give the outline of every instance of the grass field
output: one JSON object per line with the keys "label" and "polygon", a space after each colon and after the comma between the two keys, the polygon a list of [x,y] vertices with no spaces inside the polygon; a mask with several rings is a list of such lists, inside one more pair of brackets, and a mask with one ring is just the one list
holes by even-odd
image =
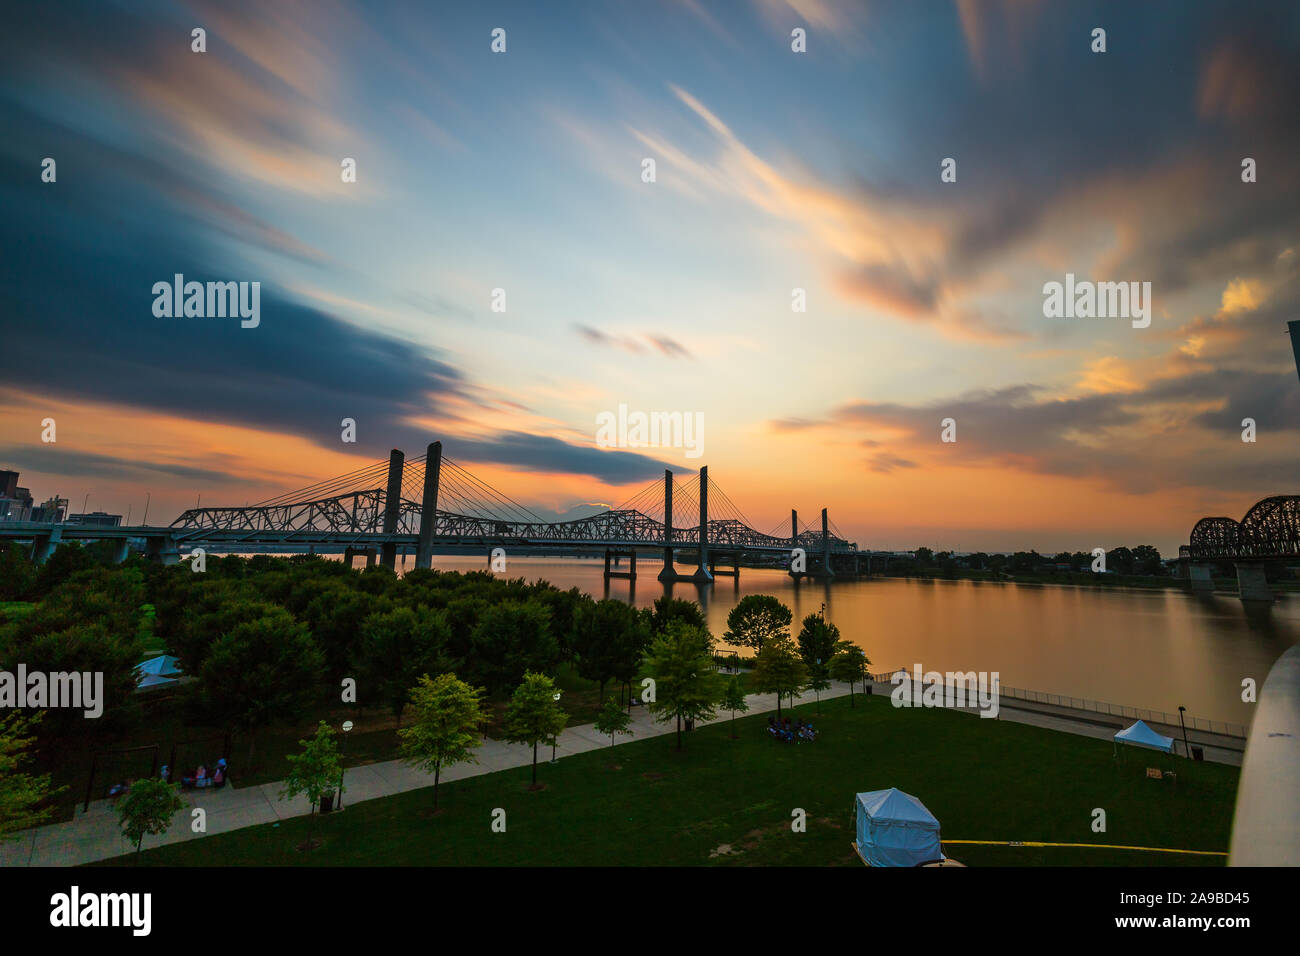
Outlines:
{"label": "grass field", "polygon": [[[1137,750],[1115,759],[1109,742],[951,712],[893,709],[885,697],[823,701],[819,720],[812,704],[800,704],[798,714],[813,718],[822,734],[815,743],[783,744],[767,737],[765,715],[737,719],[735,740],[727,721],[686,734],[686,750],[675,753],[671,736],[643,740],[567,758],[538,770],[546,789],[529,793],[527,767],[443,784],[440,815],[431,815],[432,791],[427,789],[355,805],[313,823],[320,847],[308,853],[295,849],[307,835],[305,817],[144,852],[143,865],[860,865],[851,849],[855,792],[895,786],[919,797],[940,820],[945,839],[1069,842],[1226,851],[1238,770]],[[970,865],[1222,865],[1224,858],[1098,849],[953,846],[948,854]],[[1178,783],[1148,780],[1145,766],[1178,767]],[[806,810],[807,832],[791,832],[792,810]],[[1106,833],[1091,831],[1094,807],[1106,810]],[[493,808],[506,810],[506,833],[493,833]]]}

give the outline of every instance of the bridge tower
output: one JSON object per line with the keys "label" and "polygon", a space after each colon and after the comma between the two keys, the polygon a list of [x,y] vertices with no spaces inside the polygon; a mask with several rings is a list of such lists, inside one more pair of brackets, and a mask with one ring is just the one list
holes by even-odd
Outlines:
{"label": "bridge tower", "polygon": [[441,441],[435,441],[428,445],[426,457],[421,516],[419,528],[415,567],[427,569],[432,567],[433,544],[439,487],[441,458]]}
{"label": "bridge tower", "polygon": [[797,513],[797,509],[791,509],[791,568],[787,573],[794,578],[797,584],[803,574],[793,570],[793,550],[799,546],[799,533]]}
{"label": "bridge tower", "polygon": [[[397,449],[393,449],[390,454],[383,521],[383,534],[391,535],[396,534],[400,512],[404,453]],[[395,542],[385,542],[382,546],[381,564],[395,571],[397,546]]]}
{"label": "bridge tower", "polygon": [[825,577],[829,578],[835,576],[831,567],[830,552],[830,538],[829,533],[828,508],[823,508],[821,512],[823,552],[823,569]]}
{"label": "bridge tower", "polygon": [[673,472],[666,469],[664,475],[665,494],[664,501],[664,538],[663,567],[657,578],[662,582],[675,582],[678,578],[674,564],[674,550],[672,545],[673,525]]}
{"label": "bridge tower", "polygon": [[691,579],[697,583],[713,583],[713,576],[709,568],[708,541],[708,470],[706,465],[700,468],[699,479],[699,526],[697,556],[698,560],[698,567]]}

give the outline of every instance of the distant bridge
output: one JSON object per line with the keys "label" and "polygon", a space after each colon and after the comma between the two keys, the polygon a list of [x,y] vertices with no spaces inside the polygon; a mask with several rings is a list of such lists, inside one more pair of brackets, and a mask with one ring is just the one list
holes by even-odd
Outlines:
{"label": "distant bridge", "polygon": [[1271,600],[1272,594],[1264,578],[1263,562],[1300,557],[1300,495],[1278,495],[1262,499],[1249,509],[1239,522],[1225,515],[1201,518],[1192,529],[1189,544],[1180,547],[1180,558],[1188,567],[1193,589],[1206,590],[1213,588],[1211,571],[1213,563],[1232,561],[1236,566],[1242,599]]}
{"label": "distant bridge", "polygon": [[[149,552],[169,564],[198,546],[210,551],[342,552],[349,563],[357,554],[395,569],[397,554],[414,553],[416,568],[431,568],[434,553],[488,553],[499,546],[509,553],[604,553],[606,577],[635,577],[637,553],[661,554],[664,563],[658,579],[710,582],[716,574],[738,577],[742,560],[764,560],[786,564],[797,547],[805,553],[805,574],[826,577],[860,571],[860,558],[871,556],[837,533],[823,508],[819,528],[800,525],[797,512],[792,510],[788,535],[758,532],[703,468],[685,483],[676,483],[671,470],[619,506],[585,518],[550,523],[443,455],[440,442],[433,442],[424,456],[409,461],[396,449],[386,461],[245,507],[201,507],[186,511],[166,528],[105,528],[74,525],[0,524],[0,537],[30,537],[37,560],[42,560],[60,541],[78,538],[119,540],[123,558],[128,538],[144,538]],[[689,551],[697,565],[693,574],[682,576],[674,568],[674,552]],[[694,522],[677,525],[674,507],[683,505]],[[615,570],[622,557],[630,558],[627,571]]]}

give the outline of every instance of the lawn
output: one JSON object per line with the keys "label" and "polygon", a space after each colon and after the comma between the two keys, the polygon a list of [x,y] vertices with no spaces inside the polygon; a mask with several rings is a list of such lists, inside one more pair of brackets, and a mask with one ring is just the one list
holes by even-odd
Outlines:
{"label": "lawn", "polygon": [[[1109,742],[940,710],[893,709],[887,697],[824,700],[820,719],[811,703],[799,704],[798,713],[813,718],[822,735],[815,743],[784,744],[768,738],[763,714],[736,720],[736,740],[727,721],[686,734],[686,750],[675,753],[671,736],[642,740],[563,759],[538,770],[546,789],[529,793],[527,767],[443,784],[440,815],[431,816],[432,790],[426,789],[359,804],[314,822],[321,847],[307,854],[294,848],[305,839],[306,819],[253,828],[147,851],[140,862],[155,865],[525,865],[860,865],[851,850],[853,793],[894,786],[918,796],[937,816],[947,839],[1038,841],[1227,850],[1238,769],[1133,750],[1116,762]],[[1222,865],[1224,858],[1097,849],[952,846],[949,854],[971,865]],[[1147,765],[1177,766],[1178,784],[1146,779]],[[806,810],[807,831],[791,832],[792,810]],[[507,832],[491,831],[493,809],[506,810]],[[1094,807],[1106,810],[1106,833],[1092,832]]]}

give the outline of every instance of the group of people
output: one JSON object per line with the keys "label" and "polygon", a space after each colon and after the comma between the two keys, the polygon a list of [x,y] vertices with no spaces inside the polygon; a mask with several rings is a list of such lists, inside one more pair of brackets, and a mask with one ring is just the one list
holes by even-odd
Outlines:
{"label": "group of people", "polygon": [[[214,787],[224,786],[228,775],[227,762],[224,757],[217,760],[215,765],[211,770],[205,765],[201,764],[194,770],[182,773],[181,784],[184,789]],[[170,779],[170,767],[164,766],[162,772],[162,778],[166,780]]]}
{"label": "group of people", "polygon": [[816,739],[817,734],[811,722],[805,722],[799,718],[795,718],[793,724],[789,716],[780,721],[772,715],[769,719],[768,733],[778,739],[789,742],[811,741]]}

